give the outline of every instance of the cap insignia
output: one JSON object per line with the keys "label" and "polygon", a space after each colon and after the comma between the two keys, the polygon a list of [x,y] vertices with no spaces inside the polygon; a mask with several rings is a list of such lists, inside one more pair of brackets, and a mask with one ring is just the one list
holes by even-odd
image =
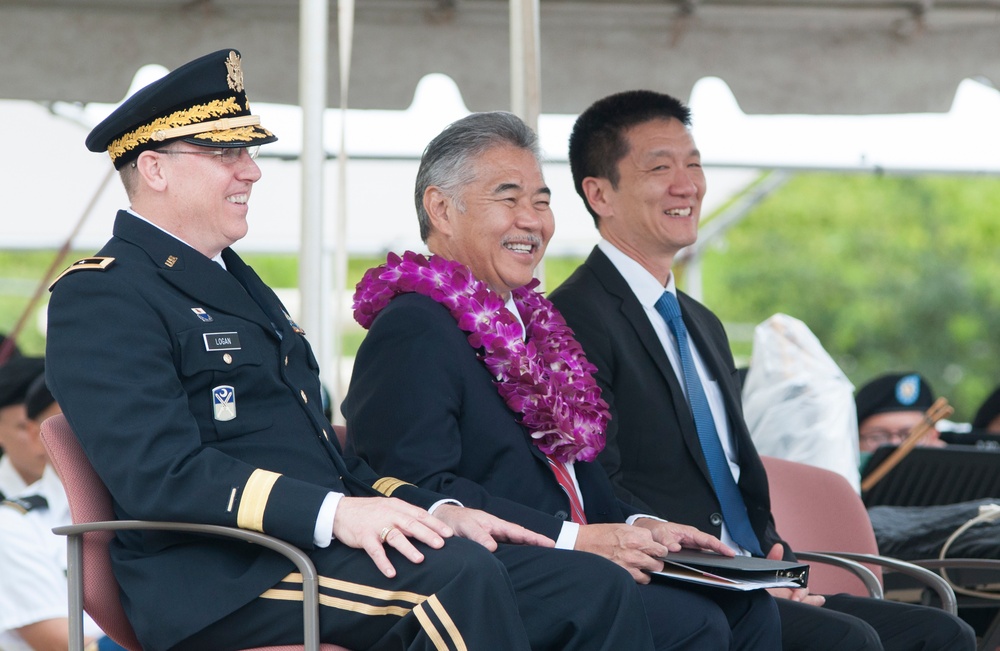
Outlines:
{"label": "cap insignia", "polygon": [[236,92],[242,92],[244,89],[243,78],[243,74],[240,63],[240,58],[235,51],[230,51],[229,55],[225,62],[228,70],[228,75],[227,80],[229,88]]}
{"label": "cap insignia", "polygon": [[897,402],[904,406],[909,406],[915,403],[920,393],[920,379],[919,375],[913,374],[904,377],[900,379],[896,386],[896,398]]}

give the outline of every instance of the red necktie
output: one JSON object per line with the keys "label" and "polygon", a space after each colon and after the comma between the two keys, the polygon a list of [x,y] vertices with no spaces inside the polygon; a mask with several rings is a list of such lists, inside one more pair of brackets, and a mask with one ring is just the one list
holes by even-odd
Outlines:
{"label": "red necktie", "polygon": [[571,476],[565,464],[550,457],[546,457],[550,466],[559,484],[567,494],[569,498],[571,506],[571,517],[573,522],[580,524],[587,524],[582,502],[574,484]]}

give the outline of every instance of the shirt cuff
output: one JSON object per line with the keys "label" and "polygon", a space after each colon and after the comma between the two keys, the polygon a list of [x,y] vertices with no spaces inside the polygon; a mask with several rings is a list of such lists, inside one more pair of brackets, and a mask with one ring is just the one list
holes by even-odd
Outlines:
{"label": "shirt cuff", "polygon": [[563,522],[561,530],[555,544],[555,549],[562,549],[571,550],[575,548],[575,544],[580,530],[580,524],[569,521]]}
{"label": "shirt cuff", "polygon": [[639,519],[646,518],[666,523],[669,523],[669,521],[652,515],[644,514],[634,514],[636,515],[629,516],[626,521],[627,524],[632,525]]}
{"label": "shirt cuff", "polygon": [[329,546],[334,539],[333,532],[333,525],[339,501],[344,497],[344,493],[329,492],[322,503],[318,513],[314,531],[314,544],[320,548],[325,548]]}
{"label": "shirt cuff", "polygon": [[443,499],[436,502],[429,507],[428,510],[429,513],[433,514],[436,509],[440,506],[446,504],[453,504],[464,508],[463,504],[457,500],[453,499]]}

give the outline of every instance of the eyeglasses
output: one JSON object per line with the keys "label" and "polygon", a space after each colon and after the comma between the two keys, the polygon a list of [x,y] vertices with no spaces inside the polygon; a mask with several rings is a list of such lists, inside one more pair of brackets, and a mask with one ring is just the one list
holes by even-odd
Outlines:
{"label": "eyeglasses", "polygon": [[894,431],[881,428],[872,429],[860,432],[859,437],[862,443],[866,443],[877,447],[889,444],[898,444],[905,440],[909,433],[911,428],[905,427]]}
{"label": "eyeglasses", "polygon": [[235,163],[241,159],[243,152],[246,152],[251,159],[256,159],[259,153],[260,145],[248,147],[236,147],[214,148],[196,151],[192,150],[181,150],[165,149],[159,150],[163,153],[170,154],[185,154],[211,156],[218,158],[223,164],[230,165]]}
{"label": "eyeglasses", "polygon": [[902,443],[909,431],[909,427],[903,429],[899,429],[894,432],[886,429],[874,429],[866,432],[862,432],[859,436],[862,442],[877,446],[892,443]]}

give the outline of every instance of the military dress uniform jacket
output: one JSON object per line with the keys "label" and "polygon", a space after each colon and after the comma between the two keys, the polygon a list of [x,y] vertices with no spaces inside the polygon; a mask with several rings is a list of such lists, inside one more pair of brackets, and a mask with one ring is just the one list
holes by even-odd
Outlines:
{"label": "military dress uniform jacket", "polygon": [[[589,360],[599,369],[595,376],[613,415],[607,430],[607,445],[598,458],[611,478],[619,497],[638,509],[693,526],[719,537],[721,533],[721,508],[713,488],[692,415],[677,376],[641,304],[613,263],[596,247],[585,262],[549,297],[574,331]],[[677,294],[685,324],[709,370],[720,386],[729,420],[729,426],[741,470],[739,486],[745,500],[751,524],[765,553],[777,542],[782,542],[775,531],[765,470],[753,444],[742,415],[739,381],[723,326],[713,313],[683,292]],[[786,558],[794,558],[785,543]]]}
{"label": "military dress uniform jacket", "polygon": [[[343,410],[348,426],[348,448],[380,471],[410,481],[426,489],[454,497],[468,507],[478,508],[555,539],[570,514],[570,502],[548,465],[545,455],[531,441],[530,435],[500,397],[492,377],[446,308],[424,295],[406,294],[397,297],[377,316],[359,350]],[[635,511],[625,511],[598,463],[574,463],[589,523],[621,523]]]}
{"label": "military dress uniform jacket", "polygon": [[[123,211],[117,215],[113,237],[97,255],[114,261],[86,260],[55,283],[49,308],[46,380],[93,465],[110,490],[118,518],[200,522],[262,531],[311,550],[318,510],[329,490],[357,496],[390,494],[426,508],[441,497],[388,478],[381,479],[358,459],[344,459],[323,411],[317,363],[303,334],[275,295],[230,248],[221,253],[228,270],[155,227]],[[291,563],[266,550],[240,542],[162,532],[122,532],[111,549],[114,570],[123,590],[123,603],[139,638],[167,648],[256,598],[291,571]]]}

